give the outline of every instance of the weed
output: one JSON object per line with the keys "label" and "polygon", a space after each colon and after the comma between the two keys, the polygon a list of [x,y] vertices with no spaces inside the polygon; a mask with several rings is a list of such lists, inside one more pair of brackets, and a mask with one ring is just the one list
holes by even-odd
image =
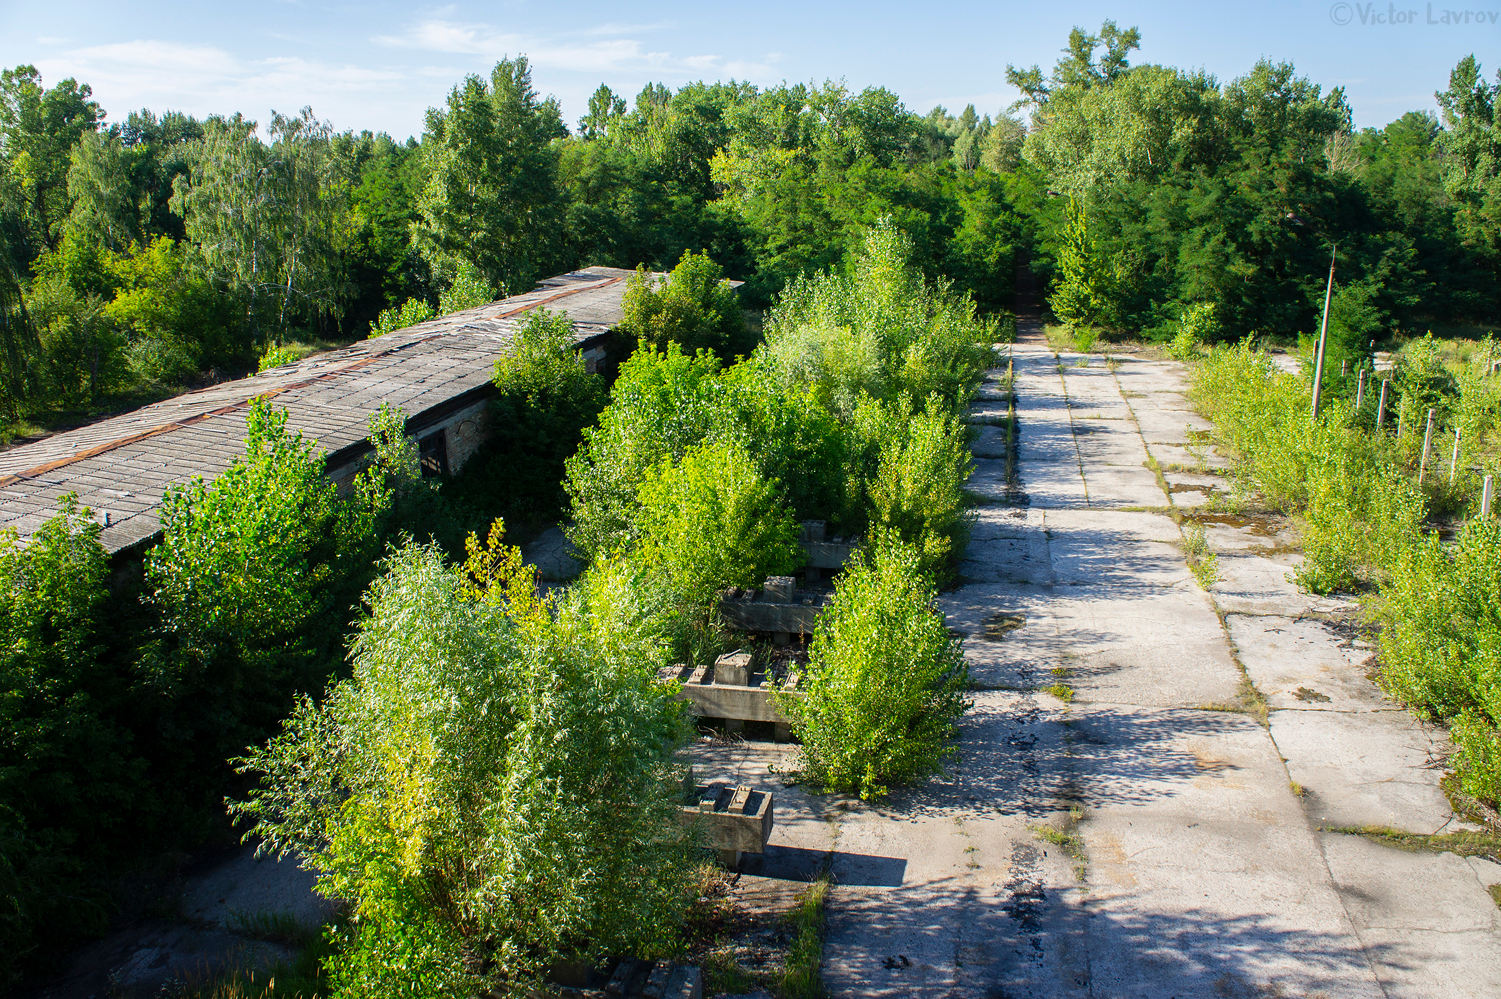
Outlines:
{"label": "weed", "polygon": [[1183,531],[1183,547],[1188,565],[1195,578],[1204,590],[1209,590],[1219,579],[1217,555],[1209,550],[1203,528],[1200,524],[1191,522]]}
{"label": "weed", "polygon": [[1042,689],[1044,692],[1048,693],[1066,703],[1070,703],[1074,700],[1075,694],[1074,690],[1066,684],[1060,683],[1056,683]]}
{"label": "weed", "polygon": [[1494,884],[1487,887],[1487,890],[1493,901],[1499,907],[1501,907],[1501,884]]}
{"label": "weed", "polygon": [[782,975],[780,993],[783,999],[820,999],[824,994],[820,971],[822,957],[825,903],[830,884],[828,876],[824,875],[811,883],[799,899],[796,907],[788,919],[793,937],[784,971]]}
{"label": "weed", "polygon": [[1296,781],[1289,781],[1289,788],[1296,798],[1303,799],[1306,795],[1308,789]]}
{"label": "weed", "polygon": [[1041,840],[1058,847],[1073,861],[1073,867],[1076,878],[1081,884],[1087,880],[1088,860],[1083,839],[1078,833],[1078,828],[1085,816],[1084,807],[1077,805],[1072,805],[1063,820],[1061,827],[1038,825],[1031,826],[1031,831]]}
{"label": "weed", "polygon": [[1464,856],[1477,856],[1501,862],[1501,836],[1489,831],[1465,831],[1431,834],[1413,833],[1377,825],[1357,826],[1324,826],[1321,831],[1350,835],[1358,835],[1383,845],[1410,852],[1449,852]]}
{"label": "weed", "polygon": [[1088,326],[1081,326],[1072,331],[1072,345],[1075,351],[1085,353],[1092,351],[1098,340],[1100,333],[1098,329]]}

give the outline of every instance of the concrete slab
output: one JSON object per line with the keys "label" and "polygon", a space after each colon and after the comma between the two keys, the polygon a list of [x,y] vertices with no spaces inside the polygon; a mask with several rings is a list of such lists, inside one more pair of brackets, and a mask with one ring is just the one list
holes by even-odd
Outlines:
{"label": "concrete slab", "polygon": [[1385,994],[1396,999],[1443,996],[1474,997],[1501,995],[1501,928],[1498,909],[1466,860],[1454,854],[1409,853],[1375,844],[1359,836],[1325,833],[1320,837],[1333,879],[1340,889],[1352,921],[1368,949]]}
{"label": "concrete slab", "polygon": [[1459,821],[1438,785],[1448,745],[1447,732],[1427,727],[1399,707],[1355,712],[1287,710],[1274,711],[1269,718],[1271,733],[1287,763],[1288,777],[1306,789],[1305,806],[1310,818],[1319,826],[1338,827],[1382,826],[1426,835],[1450,829]]}
{"label": "concrete slab", "polygon": [[1255,686],[1272,708],[1283,709],[1343,711],[1388,710],[1395,708],[1368,676],[1374,653],[1368,645],[1348,638],[1325,621],[1312,618],[1295,618],[1279,615],[1256,616],[1227,613],[1225,621],[1238,658]]}

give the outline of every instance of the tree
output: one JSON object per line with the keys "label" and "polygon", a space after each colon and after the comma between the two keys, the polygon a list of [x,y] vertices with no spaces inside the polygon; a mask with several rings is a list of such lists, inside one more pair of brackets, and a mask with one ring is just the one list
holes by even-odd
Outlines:
{"label": "tree", "polygon": [[585,428],[593,423],[606,402],[607,390],[604,380],[590,370],[577,348],[572,325],[564,312],[552,313],[539,309],[529,313],[507,351],[497,360],[492,379],[498,393],[491,409],[492,434],[489,460],[495,491],[504,493],[509,511],[554,518],[564,498],[562,483],[566,459],[576,451]]}
{"label": "tree", "polygon": [[319,891],[350,902],[354,912],[331,968],[335,995],[466,996],[489,990],[525,996],[554,961],[630,953],[656,956],[668,949],[684,905],[689,842],[678,824],[681,773],[671,756],[682,737],[681,708],[654,678],[662,650],[632,624],[629,592],[599,582],[581,587],[553,609],[537,601],[533,573],[493,535],[487,548],[472,542],[468,580],[430,547],[408,546],[393,554],[372,589],[352,648],[353,676],[335,685],[319,705],[304,699],[278,735],[242,762],[261,784],[233,809],[272,852],[294,853],[319,873]]}
{"label": "tree", "polygon": [[1446,128],[1438,140],[1443,153],[1445,190],[1459,203],[1458,220],[1461,238],[1482,251],[1494,269],[1501,260],[1501,124],[1497,118],[1497,106],[1501,101],[1501,71],[1495,84],[1488,84],[1482,76],[1479,62],[1471,55],[1461,60],[1451,74],[1448,89],[1436,94]]}
{"label": "tree", "polygon": [[[1127,69],[1129,53],[1140,47],[1140,32],[1134,27],[1123,31],[1107,18],[1098,34],[1091,34],[1076,26],[1071,30],[1064,56],[1056,65],[1050,78],[1044,79],[1038,65],[1025,69],[1019,69],[1008,64],[1006,72],[1007,82],[1022,92],[1022,96],[1012,108],[1031,106],[1040,113],[1061,90],[1084,89],[1111,83]],[[1097,59],[1095,53],[1103,44],[1104,50]]]}
{"label": "tree", "polygon": [[931,581],[920,571],[917,551],[893,538],[879,535],[869,548],[857,553],[836,581],[833,599],[817,620],[800,695],[778,699],[802,741],[803,775],[825,789],[852,792],[867,800],[884,797],[892,786],[927,778],[954,750],[950,742],[969,703],[964,696],[969,677],[958,641],[948,634]]}
{"label": "tree", "polygon": [[41,76],[34,66],[24,65],[0,72],[0,166],[21,195],[20,209],[28,260],[44,249],[56,245],[62,221],[68,213],[67,180],[71,149],[84,133],[96,130],[105,112],[91,99],[92,89],[68,77],[50,89],[43,88]]}
{"label": "tree", "polygon": [[555,260],[561,240],[556,155],[548,143],[565,135],[556,99],[539,100],[533,88],[529,63],[522,57],[497,63],[487,82],[472,74],[450,92],[445,109],[429,109],[422,146],[427,181],[418,201],[420,220],[414,233],[423,252],[439,274],[453,275],[461,261],[471,262],[502,295],[524,292]]}
{"label": "tree", "polygon": [[676,343],[687,352],[710,350],[727,362],[752,345],[746,342],[744,321],[735,291],[724,277],[722,269],[707,255],[686,251],[665,281],[659,283],[642,265],[631,279],[622,299],[623,319],[616,329],[628,339],[635,339],[663,351],[669,343]]}
{"label": "tree", "polygon": [[606,84],[601,84],[590,97],[588,104],[588,113],[579,120],[580,136],[588,141],[608,137],[611,126],[626,113],[626,100],[618,96]]}
{"label": "tree", "polygon": [[72,149],[67,176],[67,192],[71,204],[63,229],[76,239],[97,242],[110,251],[122,251],[143,237],[140,195],[132,172],[131,154],[115,136],[98,132],[85,132]]}
{"label": "tree", "polygon": [[330,127],[305,108],[296,119],[274,114],[271,129],[272,145],[263,144],[254,134],[254,123],[241,118],[209,120],[203,138],[194,143],[191,172],[176,181],[172,203],[212,273],[242,299],[253,348],[283,339],[291,323],[305,315],[319,316],[337,312],[342,293],[334,233],[346,193],[331,171],[328,152]]}

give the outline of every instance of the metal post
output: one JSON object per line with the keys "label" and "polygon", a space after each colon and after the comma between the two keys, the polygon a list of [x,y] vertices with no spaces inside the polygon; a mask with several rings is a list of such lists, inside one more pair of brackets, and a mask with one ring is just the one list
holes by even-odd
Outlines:
{"label": "metal post", "polygon": [[1389,379],[1382,379],[1376,423],[1376,427],[1380,428],[1384,426],[1386,412],[1387,408],[1389,385]]}
{"label": "metal post", "polygon": [[1424,435],[1422,452],[1420,460],[1420,468],[1418,483],[1421,487],[1426,471],[1426,465],[1430,455],[1435,413],[1434,408],[1429,408],[1427,412],[1426,425]]}
{"label": "metal post", "polygon": [[1367,377],[1366,369],[1363,367],[1359,369],[1357,377],[1357,387],[1355,401],[1355,408],[1358,412],[1363,403]]}
{"label": "metal post", "polygon": [[1337,245],[1331,249],[1331,260],[1316,360],[1312,396],[1312,416],[1317,419],[1320,409],[1322,381],[1327,334],[1328,319],[1337,250]]}
{"label": "metal post", "polygon": [[1480,516],[1483,518],[1489,518],[1494,495],[1494,483],[1492,475],[1485,475],[1483,482]]}
{"label": "metal post", "polygon": [[1348,360],[1342,360],[1341,365],[1341,378],[1342,380],[1347,377],[1348,371]]}
{"label": "metal post", "polygon": [[1460,451],[1461,435],[1460,428],[1456,427],[1454,433],[1454,442],[1451,457],[1451,466],[1449,476],[1449,483],[1452,487],[1456,479],[1457,471],[1457,465],[1460,455]]}

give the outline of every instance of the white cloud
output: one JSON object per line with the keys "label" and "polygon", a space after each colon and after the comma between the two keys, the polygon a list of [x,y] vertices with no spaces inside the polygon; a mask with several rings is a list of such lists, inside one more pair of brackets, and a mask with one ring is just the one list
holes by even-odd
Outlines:
{"label": "white cloud", "polygon": [[463,56],[478,56],[490,61],[525,54],[535,69],[596,74],[648,72],[671,78],[695,77],[736,65],[742,75],[766,76],[771,70],[768,64],[741,61],[728,63],[720,55],[704,54],[683,56],[651,48],[637,36],[669,26],[664,24],[612,24],[591,26],[570,34],[548,37],[504,31],[492,25],[431,16],[413,24],[401,34],[378,35],[372,39],[375,44],[392,49],[404,49]]}
{"label": "white cloud", "polygon": [[[45,78],[73,77],[91,84],[95,97],[117,121],[129,111],[145,106],[157,111],[179,110],[200,116],[241,112],[264,123],[271,109],[289,114],[306,105],[339,128],[384,127],[400,134],[420,126],[426,105],[441,98],[442,88],[410,86],[406,72],[280,56],[246,59],[219,47],[144,39],[71,49],[37,60]],[[371,121],[371,107],[380,107],[381,121]]]}

